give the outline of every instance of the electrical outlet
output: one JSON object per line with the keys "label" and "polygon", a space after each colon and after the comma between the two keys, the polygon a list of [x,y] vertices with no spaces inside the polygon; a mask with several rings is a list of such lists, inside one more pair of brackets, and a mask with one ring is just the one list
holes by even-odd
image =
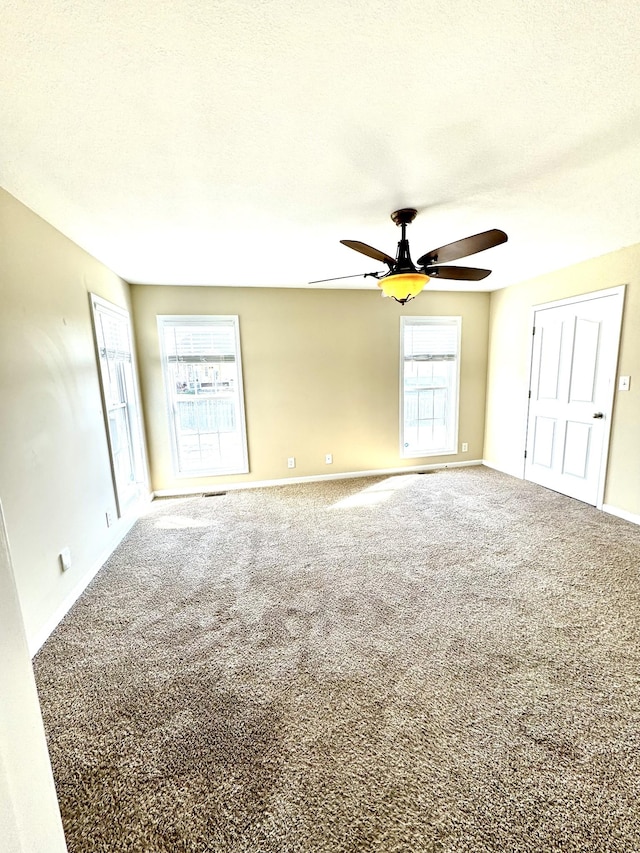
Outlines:
{"label": "electrical outlet", "polygon": [[61,550],[59,555],[59,559],[62,571],[67,571],[71,566],[72,562],[70,548],[66,547]]}
{"label": "electrical outlet", "polygon": [[468,443],[464,442],[463,441],[461,448],[462,452],[468,452]]}
{"label": "electrical outlet", "polygon": [[331,453],[329,453],[325,455],[325,463],[328,465],[333,463],[333,458]]}
{"label": "electrical outlet", "polygon": [[296,462],[295,457],[288,457],[287,462],[287,468],[292,469],[296,467]]}
{"label": "electrical outlet", "polygon": [[108,510],[105,514],[107,527],[110,528],[113,524],[113,514],[109,511]]}

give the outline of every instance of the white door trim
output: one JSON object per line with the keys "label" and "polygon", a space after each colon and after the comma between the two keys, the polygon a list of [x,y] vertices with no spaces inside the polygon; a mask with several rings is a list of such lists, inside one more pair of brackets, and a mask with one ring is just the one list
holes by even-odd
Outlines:
{"label": "white door trim", "polygon": [[[590,292],[549,302],[537,304],[532,306],[530,317],[529,374],[527,391],[528,395],[524,436],[524,447],[527,448],[530,401],[531,382],[533,367],[533,359],[535,316],[538,311],[614,296],[618,297],[618,313],[616,317],[618,325],[615,352],[615,366],[614,375],[617,371],[626,286],[625,284],[614,287]],[[596,508],[603,509],[610,440],[613,406],[616,387],[616,382],[612,381],[609,386],[607,405],[608,410],[611,414],[606,419],[604,426],[603,448],[600,462]],[[522,478],[526,480],[526,459],[523,452],[523,473]]]}
{"label": "white door trim", "polygon": [[625,284],[602,290],[587,292],[587,293],[548,302],[536,304],[532,305],[532,319],[536,311],[568,305],[619,294],[624,295],[626,288],[626,284]]}

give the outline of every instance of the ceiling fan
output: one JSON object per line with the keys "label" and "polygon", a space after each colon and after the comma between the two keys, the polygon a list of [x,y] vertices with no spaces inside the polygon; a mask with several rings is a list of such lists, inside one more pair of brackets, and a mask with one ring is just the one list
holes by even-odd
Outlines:
{"label": "ceiling fan", "polygon": [[[360,241],[348,240],[340,240],[342,244],[369,257],[385,263],[388,267],[388,271],[359,274],[368,277],[375,277],[384,294],[403,304],[418,295],[429,280],[435,278],[469,281],[480,281],[490,274],[491,270],[463,266],[441,265],[491,248],[507,241],[507,234],[499,229],[488,230],[445,245],[424,254],[414,264],[410,256],[409,243],[406,237],[406,226],[414,220],[418,210],[411,208],[404,208],[392,212],[391,219],[403,230],[395,258]],[[311,284],[359,276],[352,275],[310,282]]]}

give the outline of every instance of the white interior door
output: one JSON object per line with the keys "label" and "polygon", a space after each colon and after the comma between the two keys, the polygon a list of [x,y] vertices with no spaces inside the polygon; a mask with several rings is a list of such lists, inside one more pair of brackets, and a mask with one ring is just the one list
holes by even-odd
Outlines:
{"label": "white interior door", "polygon": [[525,478],[593,505],[600,505],[602,500],[624,295],[624,288],[617,288],[535,309],[528,424],[525,460]]}

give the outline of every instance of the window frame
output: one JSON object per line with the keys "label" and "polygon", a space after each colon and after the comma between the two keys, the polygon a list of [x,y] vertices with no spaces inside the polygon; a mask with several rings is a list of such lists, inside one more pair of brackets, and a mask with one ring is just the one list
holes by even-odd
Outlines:
{"label": "window frame", "polygon": [[[399,392],[400,428],[399,441],[401,458],[406,459],[436,456],[454,455],[458,453],[458,439],[460,396],[461,349],[462,331],[462,316],[401,316],[400,321],[400,347]],[[449,440],[446,447],[424,450],[416,450],[405,447],[405,335],[406,327],[412,325],[456,325],[456,354],[452,385],[450,389],[453,399],[449,412],[449,419],[450,423],[448,431]]]}
{"label": "window frame", "polygon": [[[101,401],[106,433],[117,518],[121,518],[149,492],[148,464],[135,345],[131,315],[127,309],[113,303],[90,291],[89,296],[94,346],[97,362]],[[130,366],[129,381],[122,386],[126,392],[120,406],[126,413],[127,431],[129,438],[129,452],[134,485],[129,487],[127,495],[123,483],[119,482],[116,459],[117,451],[114,445],[109,416],[114,409],[107,392],[111,385],[108,351],[104,348],[102,321],[103,316],[111,317],[125,326],[128,348],[126,352]],[[112,359],[111,363],[117,364],[124,361]]]}
{"label": "window frame", "polygon": [[[169,431],[173,471],[175,478],[188,479],[249,473],[247,430],[245,407],[239,319],[239,315],[215,315],[211,314],[197,315],[157,315],[158,338],[159,338],[165,405]],[[233,326],[234,354],[237,373],[237,398],[241,448],[241,460],[239,464],[185,471],[180,469],[180,457],[173,404],[173,394],[169,386],[168,361],[165,343],[165,329],[175,327],[202,326]]]}

